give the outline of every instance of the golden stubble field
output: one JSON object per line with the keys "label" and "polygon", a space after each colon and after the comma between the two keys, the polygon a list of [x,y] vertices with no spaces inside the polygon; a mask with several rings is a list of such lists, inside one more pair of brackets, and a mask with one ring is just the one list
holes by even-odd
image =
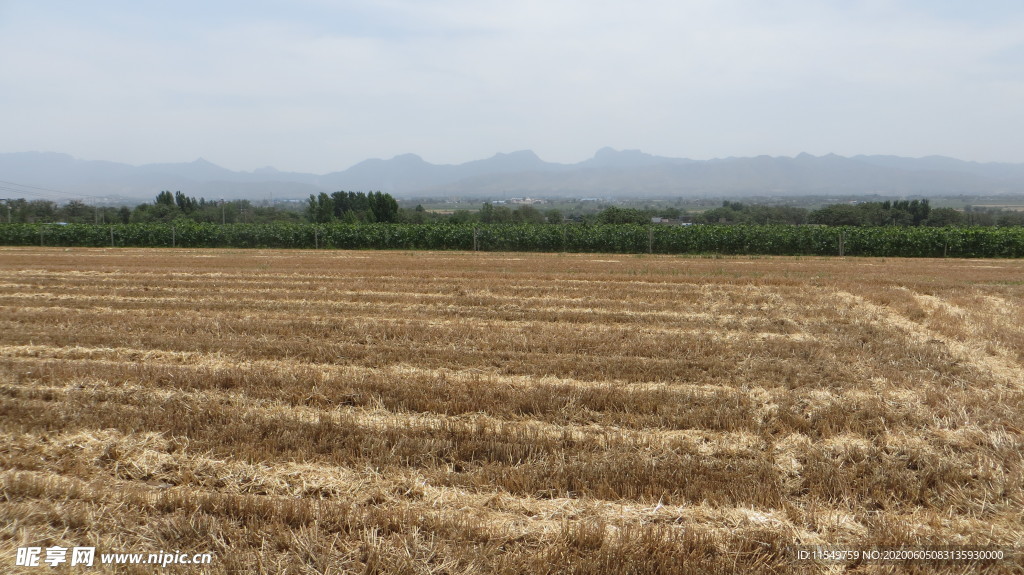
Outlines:
{"label": "golden stubble field", "polygon": [[[0,572],[214,573],[635,573],[838,572],[842,567],[795,561],[786,548],[797,544],[861,548],[924,545],[1019,545],[1024,538],[1024,261],[785,258],[707,258],[578,254],[2,248],[0,266]],[[213,564],[202,567],[14,567],[17,547],[95,546],[98,552],[213,552]],[[863,562],[848,572],[1022,572],[1019,557],[992,565]]]}

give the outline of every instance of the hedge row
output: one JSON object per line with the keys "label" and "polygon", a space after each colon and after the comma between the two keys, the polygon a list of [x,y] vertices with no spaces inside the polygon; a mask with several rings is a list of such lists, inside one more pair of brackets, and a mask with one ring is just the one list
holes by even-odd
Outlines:
{"label": "hedge row", "polygon": [[204,224],[185,222],[179,223],[104,225],[78,224],[0,224],[0,245],[159,247],[309,248],[332,249],[412,249],[510,251],[691,254],[700,253],[785,255],[836,255],[914,257],[1024,257],[1024,228],[959,227],[953,228],[904,227],[834,227],[781,225],[749,226],[700,225],[688,226],[483,224]]}

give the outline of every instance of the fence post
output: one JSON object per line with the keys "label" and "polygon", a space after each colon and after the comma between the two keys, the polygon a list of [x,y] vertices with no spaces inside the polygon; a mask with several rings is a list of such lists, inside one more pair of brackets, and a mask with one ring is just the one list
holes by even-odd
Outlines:
{"label": "fence post", "polygon": [[112,224],[110,227],[110,235],[111,247],[115,247],[114,238],[114,230]]}
{"label": "fence post", "polygon": [[172,248],[176,247],[176,226],[172,225]]}
{"label": "fence post", "polygon": [[648,230],[649,234],[648,235],[648,253],[651,254],[653,253],[653,230],[654,230],[653,226],[650,226]]}
{"label": "fence post", "polygon": [[479,247],[478,228],[474,227],[473,232],[473,251],[479,251]]}

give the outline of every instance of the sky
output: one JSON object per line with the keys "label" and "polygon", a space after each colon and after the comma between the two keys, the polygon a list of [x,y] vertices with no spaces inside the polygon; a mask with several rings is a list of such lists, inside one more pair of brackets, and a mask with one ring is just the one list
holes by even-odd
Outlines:
{"label": "sky", "polygon": [[141,164],[203,159],[236,171],[263,168],[319,173],[343,170],[363,160],[415,153],[432,163],[455,164],[528,148],[550,162],[575,163],[591,157],[599,148],[638,149],[655,155],[699,159],[761,155],[888,154],[913,157],[944,155],[972,161],[1024,162],[1024,5],[1017,0],[968,3],[957,0],[519,0],[376,0],[118,1],[0,0],[0,152],[53,151],[85,159]]}

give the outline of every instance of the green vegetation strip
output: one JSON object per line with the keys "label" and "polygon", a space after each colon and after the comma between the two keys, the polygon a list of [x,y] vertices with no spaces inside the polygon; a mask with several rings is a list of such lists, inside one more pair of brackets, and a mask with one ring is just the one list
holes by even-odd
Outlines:
{"label": "green vegetation strip", "polygon": [[486,224],[315,224],[286,223],[258,224],[213,224],[180,222],[166,223],[100,225],[84,224],[0,224],[0,245],[86,247],[190,247],[333,249],[404,249],[687,254],[832,255],[898,257],[990,257],[1013,258],[1024,256],[1024,227],[836,227],[785,225],[704,225],[682,226]]}

